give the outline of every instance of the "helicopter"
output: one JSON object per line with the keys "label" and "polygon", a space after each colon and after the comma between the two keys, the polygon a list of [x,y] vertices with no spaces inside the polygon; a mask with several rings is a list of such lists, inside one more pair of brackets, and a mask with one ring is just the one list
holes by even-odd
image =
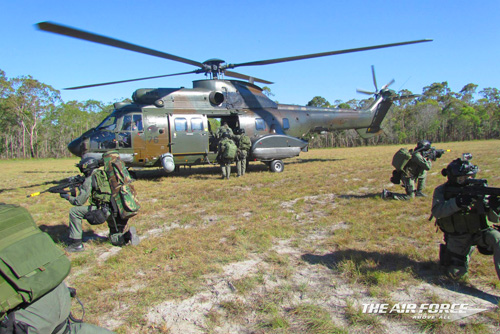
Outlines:
{"label": "helicopter", "polygon": [[179,166],[209,164],[216,160],[218,139],[216,132],[218,125],[225,123],[237,134],[243,129],[253,142],[246,161],[260,161],[266,163],[272,172],[282,172],[284,167],[283,159],[295,157],[308,150],[308,142],[302,138],[309,132],[318,133],[335,130],[355,129],[362,138],[370,138],[381,133],[381,123],[393,102],[401,97],[388,87],[395,81],[393,80],[378,90],[373,65],[372,72],[375,92],[357,90],[374,96],[374,101],[360,110],[326,108],[279,104],[271,100],[256,83],[273,84],[269,81],[232,71],[236,67],[266,65],[348,53],[428,42],[433,40],[425,39],[272,59],[232,64],[216,58],[207,60],[203,63],[67,26],[51,22],[41,22],[35,25],[40,30],[179,62],[197,67],[192,71],[65,88],[70,89],[79,89],[158,78],[190,74],[205,74],[209,79],[193,81],[193,88],[139,88],[132,94],[132,103],[120,102],[115,103],[113,112],[96,127],[89,130],[68,144],[69,152],[80,157],[93,157],[100,160],[105,152],[116,149],[128,167],[153,167],[162,168],[168,173],[178,170]]}

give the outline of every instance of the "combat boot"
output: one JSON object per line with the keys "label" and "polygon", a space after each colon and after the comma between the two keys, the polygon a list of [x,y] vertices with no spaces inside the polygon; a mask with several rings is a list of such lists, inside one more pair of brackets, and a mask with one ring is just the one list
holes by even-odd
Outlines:
{"label": "combat boot", "polygon": [[381,198],[384,199],[388,199],[392,198],[392,193],[385,189],[384,188],[381,194]]}
{"label": "combat boot", "polygon": [[70,237],[70,242],[68,246],[65,249],[65,251],[70,253],[75,252],[80,252],[84,251],[84,246],[81,239],[71,239]]}
{"label": "combat boot", "polygon": [[415,194],[416,197],[427,197],[427,195],[422,192],[423,191],[417,190]]}

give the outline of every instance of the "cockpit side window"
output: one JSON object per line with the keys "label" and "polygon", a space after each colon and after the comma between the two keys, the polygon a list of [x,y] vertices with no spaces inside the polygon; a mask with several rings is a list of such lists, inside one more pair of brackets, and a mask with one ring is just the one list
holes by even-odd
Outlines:
{"label": "cockpit side window", "polygon": [[116,126],[116,119],[115,117],[110,115],[97,127],[97,129],[102,130],[111,131],[115,130]]}
{"label": "cockpit side window", "polygon": [[143,131],[142,119],[142,115],[138,115],[136,114],[134,115],[127,115],[123,116],[122,126],[121,131],[133,131],[131,132]]}
{"label": "cockpit side window", "polygon": [[[142,116],[141,114],[137,114],[133,115],[133,125],[132,129],[135,131],[143,131]],[[136,130],[134,130],[134,125],[136,128]]]}

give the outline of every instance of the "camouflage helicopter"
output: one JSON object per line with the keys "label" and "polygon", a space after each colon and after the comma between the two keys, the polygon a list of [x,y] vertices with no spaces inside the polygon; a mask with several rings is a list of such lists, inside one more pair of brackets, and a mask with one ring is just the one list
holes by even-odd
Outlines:
{"label": "camouflage helicopter", "polygon": [[[113,112],[96,127],[87,131],[68,145],[68,150],[76,156],[85,157],[90,156],[101,159],[103,153],[112,149],[118,150],[121,157],[129,167],[162,167],[168,172],[174,171],[178,166],[211,163],[216,159],[218,139],[213,124],[226,123],[235,132],[243,128],[252,141],[252,145],[248,160],[265,162],[273,172],[282,172],[284,167],[283,159],[294,157],[308,149],[308,142],[300,138],[309,133],[345,129],[356,129],[362,138],[369,138],[382,132],[380,126],[393,101],[400,98],[389,86],[393,81],[378,90],[372,66],[375,92],[361,92],[375,95],[374,101],[364,109],[358,110],[324,108],[279,104],[269,99],[255,83],[273,84],[272,82],[232,71],[236,67],[264,65],[419,43],[432,41],[426,39],[319,53],[234,64],[230,64],[220,59],[211,59],[202,63],[100,35],[51,22],[42,22],[35,25],[41,30],[184,63],[197,67],[194,71],[66,88],[78,89],[179,75],[204,73],[209,79],[193,81],[193,88],[138,88],[132,95],[133,103],[115,102]],[[247,80],[226,80],[225,77]]]}

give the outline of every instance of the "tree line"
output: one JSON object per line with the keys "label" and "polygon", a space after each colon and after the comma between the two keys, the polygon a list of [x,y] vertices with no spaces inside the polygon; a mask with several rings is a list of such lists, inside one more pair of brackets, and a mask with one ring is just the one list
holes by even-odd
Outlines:
{"label": "tree line", "polygon": [[[472,83],[465,86],[458,93],[451,91],[446,81],[425,86],[419,98],[397,100],[389,111],[382,125],[385,134],[367,140],[361,139],[354,130],[337,131],[321,135],[309,134],[307,138],[312,148],[323,147],[349,147],[363,145],[390,144],[413,144],[422,139],[438,142],[498,138],[500,133],[500,91],[496,88],[486,88],[477,93],[478,86]],[[63,102],[58,90],[29,76],[7,78],[4,71],[0,70],[0,159],[26,158],[67,157],[72,156],[67,149],[68,143],[99,123],[114,109],[112,104],[94,100]],[[322,97],[316,96],[309,102],[308,106],[336,108],[361,108],[368,103],[373,102],[373,98],[343,102],[338,100],[332,104]],[[268,87],[264,87],[264,92],[269,96],[274,96]],[[412,95],[410,91],[402,90],[397,93],[403,95]]]}

